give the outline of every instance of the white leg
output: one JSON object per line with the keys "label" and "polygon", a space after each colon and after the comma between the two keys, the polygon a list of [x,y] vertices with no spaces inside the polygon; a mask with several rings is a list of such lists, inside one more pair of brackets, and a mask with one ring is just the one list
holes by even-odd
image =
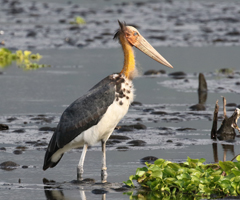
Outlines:
{"label": "white leg", "polygon": [[107,182],[107,174],[106,159],[106,143],[105,141],[101,141],[102,147],[102,165],[101,176],[102,182]]}
{"label": "white leg", "polygon": [[87,150],[88,146],[89,145],[85,144],[84,145],[81,156],[79,162],[78,166],[77,167],[77,179],[80,180],[82,179],[83,171],[84,171],[83,168],[85,157]]}

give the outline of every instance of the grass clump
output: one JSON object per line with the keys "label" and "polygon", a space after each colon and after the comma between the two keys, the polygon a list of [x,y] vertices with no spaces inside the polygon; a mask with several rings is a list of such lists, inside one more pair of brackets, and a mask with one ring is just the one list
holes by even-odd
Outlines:
{"label": "grass clump", "polygon": [[135,175],[131,175],[128,181],[124,182],[127,186],[134,187],[133,180],[136,180],[141,187],[141,192],[139,192],[137,196],[133,196],[133,194],[130,194],[132,199],[140,199],[143,194],[147,194],[147,198],[141,198],[143,199],[156,199],[160,197],[164,197],[174,199],[187,194],[187,200],[189,195],[193,197],[203,197],[207,197],[211,195],[222,196],[235,196],[240,195],[240,156],[237,157],[237,162],[227,161],[223,162],[219,160],[219,163],[213,164],[204,164],[205,159],[195,159],[187,158],[186,162],[182,163],[174,163],[161,159],[156,160],[153,165],[146,162],[146,167],[138,168]]}

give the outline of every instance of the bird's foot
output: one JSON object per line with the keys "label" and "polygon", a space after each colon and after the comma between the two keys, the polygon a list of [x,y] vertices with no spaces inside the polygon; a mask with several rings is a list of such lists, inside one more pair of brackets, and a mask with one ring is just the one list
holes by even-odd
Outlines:
{"label": "bird's foot", "polygon": [[101,177],[102,183],[108,182],[107,181],[107,168],[102,168],[101,173]]}
{"label": "bird's foot", "polygon": [[82,180],[83,178],[83,170],[84,172],[83,167],[79,166],[78,166],[77,169],[77,180]]}

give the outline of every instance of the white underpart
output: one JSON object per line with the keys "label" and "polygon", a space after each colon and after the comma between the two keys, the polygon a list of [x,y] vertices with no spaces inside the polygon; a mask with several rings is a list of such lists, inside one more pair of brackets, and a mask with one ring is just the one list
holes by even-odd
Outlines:
{"label": "white underpart", "polygon": [[[95,125],[83,132],[73,140],[62,148],[58,150],[58,151],[54,153],[51,159],[52,162],[57,162],[60,158],[62,154],[71,149],[81,147],[85,145],[83,144],[88,144],[89,146],[93,145],[102,140],[107,141],[114,129],[122,118],[125,116],[128,111],[129,107],[132,102],[134,98],[134,90],[133,86],[132,81],[125,79],[126,81],[122,84],[122,88],[125,88],[126,92],[128,90],[131,92],[126,94],[129,98],[128,100],[126,97],[120,98],[117,102],[116,97],[114,101],[111,105],[110,105],[100,121]],[[120,101],[122,101],[122,105],[120,105]],[[115,95],[117,95],[116,92]]]}

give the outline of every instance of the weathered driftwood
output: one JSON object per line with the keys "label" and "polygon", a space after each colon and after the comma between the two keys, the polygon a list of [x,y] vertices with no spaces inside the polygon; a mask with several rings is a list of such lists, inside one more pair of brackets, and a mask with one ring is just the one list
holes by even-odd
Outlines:
{"label": "weathered driftwood", "polygon": [[198,87],[198,104],[192,105],[194,106],[188,107],[192,110],[197,110],[195,111],[204,110],[206,109],[205,107],[205,103],[207,99],[207,83],[203,74],[201,73],[199,73],[199,77],[198,78],[199,82]]}
{"label": "weathered driftwood", "polygon": [[211,133],[211,139],[216,139],[217,127],[218,112],[219,110],[218,101],[217,99],[215,106],[214,114],[213,119],[213,123]]}
{"label": "weathered driftwood", "polygon": [[223,96],[223,107],[224,119],[219,129],[217,131],[217,123],[219,106],[218,105],[218,101],[216,101],[214,113],[213,123],[211,133],[211,139],[215,139],[217,138],[220,140],[231,140],[235,138],[236,132],[235,134],[235,129],[237,129],[240,133],[240,129],[237,125],[238,118],[240,117],[240,109],[236,108],[234,112],[231,117],[228,118],[226,114],[226,100]]}
{"label": "weathered driftwood", "polygon": [[207,92],[207,83],[203,74],[201,73],[199,73],[199,82],[198,91],[201,92]]}

